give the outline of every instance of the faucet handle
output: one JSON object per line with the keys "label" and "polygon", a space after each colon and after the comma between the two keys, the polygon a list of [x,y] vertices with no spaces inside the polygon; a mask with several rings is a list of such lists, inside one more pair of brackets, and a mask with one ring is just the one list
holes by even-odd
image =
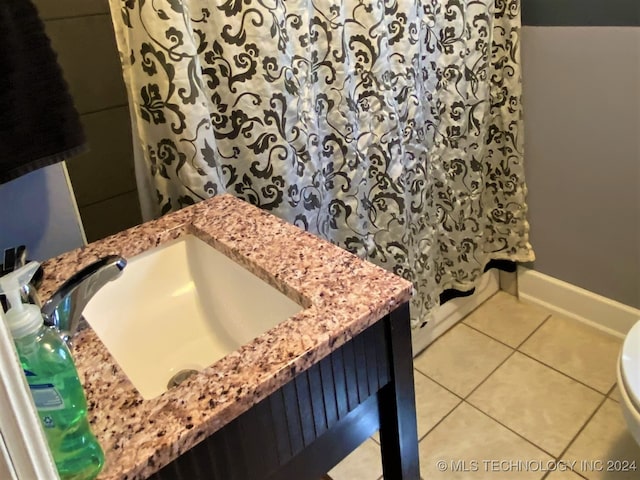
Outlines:
{"label": "faucet handle", "polygon": [[85,307],[97,291],[110,281],[120,276],[127,263],[123,257],[116,255],[109,255],[90,264],[69,278],[43,305],[41,310],[44,317],[44,324],[57,328],[66,341],[76,332]]}

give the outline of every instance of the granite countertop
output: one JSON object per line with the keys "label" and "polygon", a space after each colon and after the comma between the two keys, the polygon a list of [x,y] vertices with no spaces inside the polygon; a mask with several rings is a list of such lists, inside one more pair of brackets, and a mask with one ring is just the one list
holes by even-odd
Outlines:
{"label": "granite countertop", "polygon": [[88,327],[77,333],[74,340],[74,356],[87,397],[92,428],[105,452],[106,462],[99,479],[140,479],[148,477],[208,436],[215,432],[312,365],[410,298],[410,283],[298,228],[229,195],[221,195],[44,262],[45,277],[40,292],[44,300],[76,271],[108,253],[129,258],[185,234],[193,234],[233,259],[304,307],[302,311],[157,398],[145,401],[133,386],[92,329]]}

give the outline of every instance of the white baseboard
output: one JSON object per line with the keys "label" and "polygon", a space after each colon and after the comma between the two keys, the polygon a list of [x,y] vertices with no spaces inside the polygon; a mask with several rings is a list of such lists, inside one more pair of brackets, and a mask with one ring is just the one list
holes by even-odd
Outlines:
{"label": "white baseboard", "polygon": [[491,269],[482,276],[473,295],[466,297],[461,297],[450,300],[443,305],[437,308],[432,314],[431,321],[423,328],[413,330],[412,335],[412,339],[413,355],[416,356],[437,338],[462,319],[499,290],[499,272],[495,269]]}
{"label": "white baseboard", "polygon": [[518,266],[518,295],[521,300],[538,305],[548,310],[583,322],[619,337],[624,337],[634,324],[640,320],[640,310],[621,303],[533,270]]}

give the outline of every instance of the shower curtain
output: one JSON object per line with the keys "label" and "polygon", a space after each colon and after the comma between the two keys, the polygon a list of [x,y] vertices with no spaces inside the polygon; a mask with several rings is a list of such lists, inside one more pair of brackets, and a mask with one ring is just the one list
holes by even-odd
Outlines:
{"label": "shower curtain", "polygon": [[533,261],[526,217],[519,54],[520,0],[109,0],[140,156],[137,172],[147,216],[158,216],[225,191],[267,210],[413,282],[415,289],[411,307],[413,327],[425,325],[443,289],[471,290],[490,260]]}

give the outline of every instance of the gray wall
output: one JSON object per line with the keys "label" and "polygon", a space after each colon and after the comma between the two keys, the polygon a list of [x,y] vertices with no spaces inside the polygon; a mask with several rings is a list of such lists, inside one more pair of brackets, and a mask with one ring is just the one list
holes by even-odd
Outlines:
{"label": "gray wall", "polygon": [[640,27],[564,27],[524,27],[522,34],[522,56],[525,120],[525,156],[532,243],[537,256],[534,269],[541,272],[634,307],[640,308]]}
{"label": "gray wall", "polygon": [[34,0],[55,50],[79,112],[89,142],[90,152],[66,161],[88,241],[92,241],[140,223],[141,219],[137,198],[132,152],[131,131],[127,101],[107,0]]}

